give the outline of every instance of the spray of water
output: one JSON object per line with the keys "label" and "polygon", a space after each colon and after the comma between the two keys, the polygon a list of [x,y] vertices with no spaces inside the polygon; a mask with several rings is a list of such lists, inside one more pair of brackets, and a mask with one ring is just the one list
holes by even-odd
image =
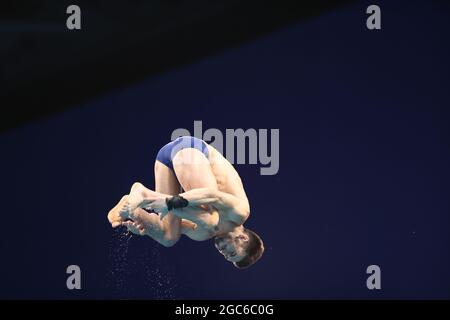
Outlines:
{"label": "spray of water", "polygon": [[129,232],[125,232],[119,228],[115,228],[110,241],[109,250],[109,269],[107,273],[107,283],[108,287],[114,295],[124,296],[128,295],[130,291],[127,285],[127,280],[130,271],[128,267],[128,252],[129,242],[132,236]]}
{"label": "spray of water", "polygon": [[[168,266],[168,264],[163,264],[160,253],[156,245],[152,250],[144,251],[142,259],[146,277],[145,285],[146,289],[153,293],[154,299],[175,299],[175,289],[177,288],[177,284],[175,283],[174,278],[173,272]],[[162,269],[161,266],[165,266]]]}
{"label": "spray of water", "polygon": [[107,273],[107,284],[109,289],[114,296],[123,298],[127,298],[134,294],[133,289],[133,285],[129,283],[133,273],[143,274],[142,279],[139,279],[148,293],[144,298],[159,299],[176,299],[175,292],[177,285],[174,280],[173,272],[168,266],[168,264],[162,261],[158,244],[149,242],[147,250],[140,250],[137,254],[133,254],[129,249],[133,244],[133,241],[129,241],[134,237],[131,233],[125,231],[121,228],[116,228],[113,232],[110,243],[109,252],[109,269]]}

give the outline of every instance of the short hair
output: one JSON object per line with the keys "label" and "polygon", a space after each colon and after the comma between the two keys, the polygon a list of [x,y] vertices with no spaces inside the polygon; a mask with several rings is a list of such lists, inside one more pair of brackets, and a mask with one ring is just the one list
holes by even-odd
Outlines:
{"label": "short hair", "polygon": [[258,261],[261,257],[264,251],[264,245],[262,240],[256,233],[249,229],[245,229],[244,232],[249,236],[249,242],[247,247],[245,250],[247,254],[241,261],[233,263],[238,269],[244,269],[249,267]]}

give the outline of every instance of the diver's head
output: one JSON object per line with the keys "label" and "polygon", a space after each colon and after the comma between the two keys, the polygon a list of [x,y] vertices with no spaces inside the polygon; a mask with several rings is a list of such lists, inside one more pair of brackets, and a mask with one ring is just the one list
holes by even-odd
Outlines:
{"label": "diver's head", "polygon": [[248,229],[247,229],[242,226],[236,228],[232,231],[224,235],[216,237],[214,240],[216,247],[222,255],[224,255],[225,259],[233,263],[238,268],[242,269],[250,266],[260,259],[264,251],[264,247],[262,239],[255,233],[249,229]]}

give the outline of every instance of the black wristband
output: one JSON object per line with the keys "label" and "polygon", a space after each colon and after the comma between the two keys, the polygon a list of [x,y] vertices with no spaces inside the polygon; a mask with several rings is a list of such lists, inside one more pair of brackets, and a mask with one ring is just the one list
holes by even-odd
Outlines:
{"label": "black wristband", "polygon": [[177,195],[174,196],[170,198],[166,198],[166,203],[168,210],[169,211],[171,211],[173,209],[181,208],[189,206],[188,205],[188,200],[187,200],[181,196]]}

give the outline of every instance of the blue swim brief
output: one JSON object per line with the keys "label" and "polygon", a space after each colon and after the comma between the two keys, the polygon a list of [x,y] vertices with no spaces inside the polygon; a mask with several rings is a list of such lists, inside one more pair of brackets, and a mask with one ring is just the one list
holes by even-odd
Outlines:
{"label": "blue swim brief", "polygon": [[173,159],[177,153],[177,152],[186,148],[194,148],[200,151],[209,159],[209,152],[206,144],[203,140],[190,136],[182,136],[170,142],[161,148],[158,153],[156,159],[168,167],[173,171]]}

